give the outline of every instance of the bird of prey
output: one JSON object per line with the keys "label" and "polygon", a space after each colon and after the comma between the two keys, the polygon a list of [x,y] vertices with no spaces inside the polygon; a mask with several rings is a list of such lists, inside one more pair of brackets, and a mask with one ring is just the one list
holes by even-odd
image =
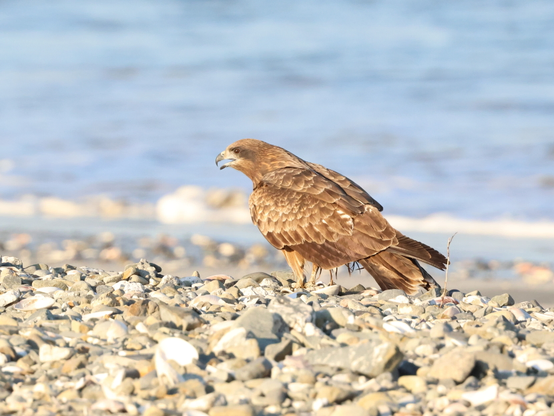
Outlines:
{"label": "bird of prey", "polygon": [[307,261],[313,264],[311,281],[313,285],[317,270],[333,270],[343,265],[351,266],[357,263],[370,273],[382,290],[397,288],[403,290],[408,294],[415,294],[420,286],[426,289],[439,286],[431,276],[420,266],[419,260],[444,271],[447,258],[431,247],[405,236],[393,228],[381,214],[382,206],[352,180],[328,168],[303,160],[285,149],[255,139],[242,139],[233,143],[217,156],[215,165],[224,160],[228,160],[220,169],[231,167],[242,172],[252,180],[253,191],[249,198],[249,207],[253,223],[257,226],[268,242],[283,253],[297,280],[296,287],[304,287],[304,266]]}

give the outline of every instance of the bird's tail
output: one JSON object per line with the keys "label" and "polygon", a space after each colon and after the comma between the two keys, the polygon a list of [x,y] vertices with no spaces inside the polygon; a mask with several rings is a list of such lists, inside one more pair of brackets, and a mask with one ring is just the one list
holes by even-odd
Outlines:
{"label": "bird's tail", "polygon": [[382,290],[393,289],[402,289],[409,295],[415,295],[420,286],[428,290],[434,287],[441,287],[419,264],[417,260],[386,250],[375,255],[358,261],[373,277]]}
{"label": "bird's tail", "polygon": [[398,240],[398,244],[394,246],[389,247],[387,251],[421,261],[444,271],[447,261],[446,257],[431,247],[425,244],[405,236],[397,231],[396,236]]}

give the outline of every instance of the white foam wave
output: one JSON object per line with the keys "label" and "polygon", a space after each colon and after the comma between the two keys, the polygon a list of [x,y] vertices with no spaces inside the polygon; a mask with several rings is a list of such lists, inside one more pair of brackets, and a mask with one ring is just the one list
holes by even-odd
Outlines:
{"label": "white foam wave", "polygon": [[488,235],[512,237],[541,238],[554,238],[554,222],[545,221],[533,222],[529,222],[507,219],[492,220],[486,221],[456,218],[450,215],[442,213],[438,213],[422,218],[411,218],[402,216],[390,215],[386,216],[390,223],[396,228],[403,231],[413,231],[435,233],[459,233],[479,235]]}

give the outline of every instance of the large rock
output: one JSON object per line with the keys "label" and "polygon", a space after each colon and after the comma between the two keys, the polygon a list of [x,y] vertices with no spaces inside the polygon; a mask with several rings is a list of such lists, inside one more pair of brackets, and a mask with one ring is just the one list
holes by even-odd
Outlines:
{"label": "large rock", "polygon": [[490,300],[496,303],[501,307],[506,306],[511,306],[515,304],[514,300],[510,294],[506,293],[499,295],[495,296]]}
{"label": "large rock", "polygon": [[534,331],[527,334],[526,339],[527,342],[533,345],[541,347],[544,343],[547,343],[554,342],[554,332],[542,331]]}
{"label": "large rock", "polygon": [[326,365],[333,367],[350,370],[371,377],[375,377],[384,372],[390,372],[395,370],[403,359],[403,355],[395,344],[388,342],[375,341],[371,340],[369,342],[353,346],[336,348],[332,347],[308,352],[304,357],[307,362],[313,365]]}
{"label": "large rock", "polygon": [[167,306],[161,302],[158,303],[159,307],[160,315],[161,320],[165,322],[170,322],[174,324],[177,328],[181,328],[188,331],[196,328],[200,326],[204,323],[203,319],[193,310],[189,308],[184,308]]}
{"label": "large rock", "polygon": [[513,359],[507,355],[496,352],[486,351],[479,351],[475,353],[476,365],[476,370],[483,375],[490,371],[494,369],[501,371],[510,371],[514,369]]}
{"label": "large rock", "polygon": [[349,320],[354,314],[348,309],[341,307],[333,307],[331,308],[321,309],[315,313],[315,322],[317,327],[322,328],[331,323],[337,326],[342,327],[346,326]]}
{"label": "large rock", "polygon": [[302,333],[306,323],[314,321],[313,308],[309,305],[305,303],[300,299],[293,299],[286,297],[280,296],[272,299],[267,308],[268,311],[274,313],[278,313],[291,329],[293,329]]}
{"label": "large rock", "polygon": [[213,352],[217,354],[223,351],[233,355],[238,358],[249,359],[257,359],[261,354],[258,342],[252,333],[241,327],[238,327],[230,330],[221,338],[213,348]]}
{"label": "large rock", "polygon": [[442,356],[435,361],[429,373],[430,377],[438,379],[451,379],[458,383],[462,382],[469,376],[475,365],[475,355],[460,348],[451,351]]}
{"label": "large rock", "polygon": [[287,330],[287,326],[279,314],[270,312],[267,309],[258,307],[249,309],[240,316],[235,322],[233,326],[235,328],[243,328],[254,336],[259,345],[260,351],[264,351],[267,345],[268,345],[280,342],[282,334]]}
{"label": "large rock", "polygon": [[527,389],[526,394],[536,393],[538,394],[554,396],[554,376],[546,376],[548,377],[538,379],[533,386]]}
{"label": "large rock", "polygon": [[260,378],[268,377],[271,371],[272,366],[270,362],[265,357],[261,357],[247,364],[235,371],[235,378],[238,380],[245,381]]}

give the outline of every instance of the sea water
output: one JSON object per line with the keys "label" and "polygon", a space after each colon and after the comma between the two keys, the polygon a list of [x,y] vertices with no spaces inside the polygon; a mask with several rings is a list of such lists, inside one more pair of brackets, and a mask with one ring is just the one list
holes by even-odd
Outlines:
{"label": "sea water", "polygon": [[160,1],[132,0],[5,0],[0,3],[0,199],[15,199],[27,193],[73,199],[100,194],[129,201],[153,201],[185,184],[224,188],[233,186],[248,190],[251,182],[239,172],[217,170],[213,160],[231,141],[250,136],[284,147],[303,158],[337,170],[363,185],[391,214],[420,217],[439,212],[467,219],[554,220],[554,2],[545,1],[339,1],[170,0]]}

